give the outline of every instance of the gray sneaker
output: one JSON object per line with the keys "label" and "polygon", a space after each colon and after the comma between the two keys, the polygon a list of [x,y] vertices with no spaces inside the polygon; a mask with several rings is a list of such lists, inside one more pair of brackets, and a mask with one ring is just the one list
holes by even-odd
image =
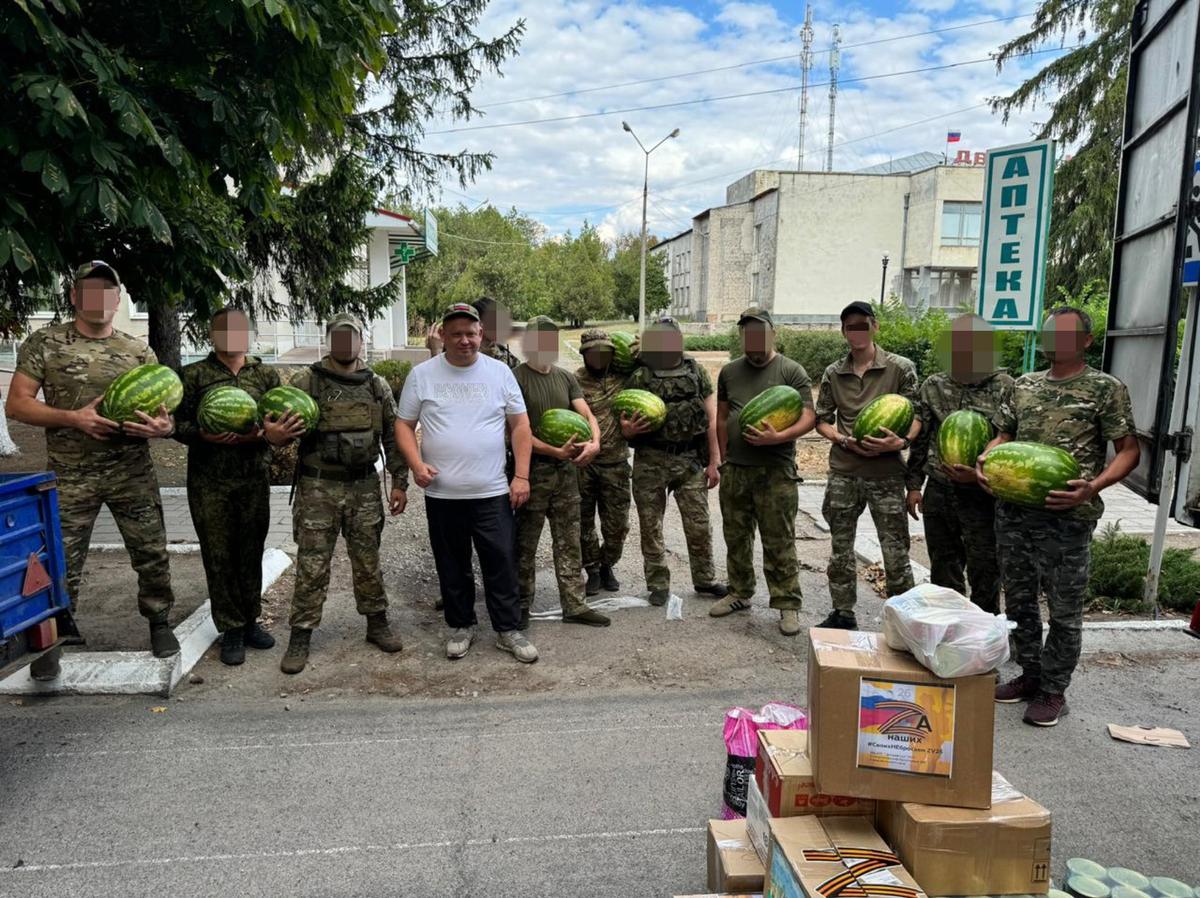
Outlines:
{"label": "gray sneaker", "polygon": [[457,628],[451,632],[446,645],[446,654],[449,659],[456,660],[466,656],[475,637],[475,627]]}
{"label": "gray sneaker", "polygon": [[532,663],[538,660],[538,652],[536,648],[519,629],[498,634],[496,644],[497,648],[510,653],[519,661],[526,663]]}

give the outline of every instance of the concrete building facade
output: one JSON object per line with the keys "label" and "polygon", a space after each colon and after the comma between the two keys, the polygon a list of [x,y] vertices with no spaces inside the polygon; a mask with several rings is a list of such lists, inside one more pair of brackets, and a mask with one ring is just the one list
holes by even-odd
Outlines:
{"label": "concrete building facade", "polygon": [[[971,165],[946,165],[935,154],[923,154],[860,172],[808,172],[755,170],[727,187],[725,205],[706,210],[694,218],[691,229],[655,246],[651,251],[666,268],[671,289],[671,313],[682,320],[722,323],[735,320],[742,309],[753,304],[770,309],[779,323],[827,324],[836,322],[839,310],[853,300],[879,300],[881,284],[886,295],[900,295],[908,305],[955,309],[973,304],[980,233],[984,168]],[[886,253],[889,263],[884,283],[883,258]]]}

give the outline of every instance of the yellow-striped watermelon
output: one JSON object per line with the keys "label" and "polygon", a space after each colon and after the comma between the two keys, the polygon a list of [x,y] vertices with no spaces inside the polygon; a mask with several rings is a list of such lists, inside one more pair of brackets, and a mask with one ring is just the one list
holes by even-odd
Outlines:
{"label": "yellow-striped watermelon", "polygon": [[751,427],[760,431],[765,423],[769,423],[775,431],[782,431],[793,425],[800,418],[804,408],[803,398],[797,390],[788,385],[778,385],[767,388],[754,397],[741,410],[738,423],[741,431],[745,432]]}
{"label": "yellow-striped watermelon", "polygon": [[1051,490],[1065,490],[1069,481],[1079,479],[1081,471],[1078,462],[1068,453],[1060,448],[1033,442],[1012,441],[998,445],[988,452],[981,467],[993,494],[1004,501],[1041,508]]}
{"label": "yellow-striped watermelon", "polygon": [[140,411],[153,417],[157,415],[160,407],[165,406],[169,412],[174,412],[182,400],[183,388],[180,378],[172,369],[164,365],[153,363],[138,366],[118,376],[110,383],[98,408],[99,415],[119,423],[142,421],[135,412]]}
{"label": "yellow-striped watermelon", "polygon": [[619,420],[622,415],[631,418],[638,414],[651,425],[651,430],[657,430],[665,421],[667,410],[665,403],[660,397],[648,391],[639,389],[627,389],[618,393],[613,399],[611,405],[612,412]]}
{"label": "yellow-striped watermelon", "polygon": [[311,431],[316,425],[319,419],[319,408],[315,400],[307,393],[296,387],[288,385],[282,385],[268,390],[259,401],[258,410],[260,418],[265,421],[269,415],[276,420],[290,411],[304,421],[307,431]]}
{"label": "yellow-striped watermelon", "polygon": [[969,467],[974,467],[979,456],[993,436],[992,426],[982,414],[968,409],[961,409],[951,413],[941,423],[938,429],[937,444],[940,461],[947,465],[963,465]]}
{"label": "yellow-striped watermelon", "polygon": [[910,399],[895,393],[880,396],[867,405],[854,420],[853,437],[860,442],[867,437],[884,438],[883,427],[902,438],[906,436],[914,417],[914,409]]}
{"label": "yellow-striped watermelon", "polygon": [[538,429],[538,437],[544,442],[556,447],[563,447],[573,435],[578,445],[591,440],[591,429],[587,420],[581,415],[569,409],[556,408],[548,410],[542,415]]}
{"label": "yellow-striped watermelon", "polygon": [[250,394],[238,387],[230,385],[221,385],[211,389],[204,394],[197,410],[197,422],[203,431],[216,435],[230,433],[242,434],[250,431],[258,422],[258,405]]}

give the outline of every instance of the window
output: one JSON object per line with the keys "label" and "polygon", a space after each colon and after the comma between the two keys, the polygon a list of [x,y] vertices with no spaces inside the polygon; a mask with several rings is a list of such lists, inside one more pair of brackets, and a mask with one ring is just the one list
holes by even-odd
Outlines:
{"label": "window", "polygon": [[148,305],[144,302],[130,301],[130,315],[131,319],[143,319],[148,318]]}
{"label": "window", "polygon": [[941,246],[954,246],[977,247],[980,242],[981,216],[981,203],[963,202],[945,202],[943,206],[941,228]]}

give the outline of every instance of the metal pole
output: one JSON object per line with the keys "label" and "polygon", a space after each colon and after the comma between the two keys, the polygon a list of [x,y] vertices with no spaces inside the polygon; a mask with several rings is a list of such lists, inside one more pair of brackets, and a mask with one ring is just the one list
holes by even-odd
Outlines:
{"label": "metal pole", "polygon": [[889,258],[887,254],[882,257],[882,268],[880,292],[879,303],[881,307],[884,305],[886,284],[886,275],[889,262]]}
{"label": "metal pole", "polygon": [[646,266],[647,240],[647,209],[648,187],[648,170],[649,152],[645,152],[645,160],[642,213],[640,268],[639,297],[639,332],[644,332],[645,324]]}

